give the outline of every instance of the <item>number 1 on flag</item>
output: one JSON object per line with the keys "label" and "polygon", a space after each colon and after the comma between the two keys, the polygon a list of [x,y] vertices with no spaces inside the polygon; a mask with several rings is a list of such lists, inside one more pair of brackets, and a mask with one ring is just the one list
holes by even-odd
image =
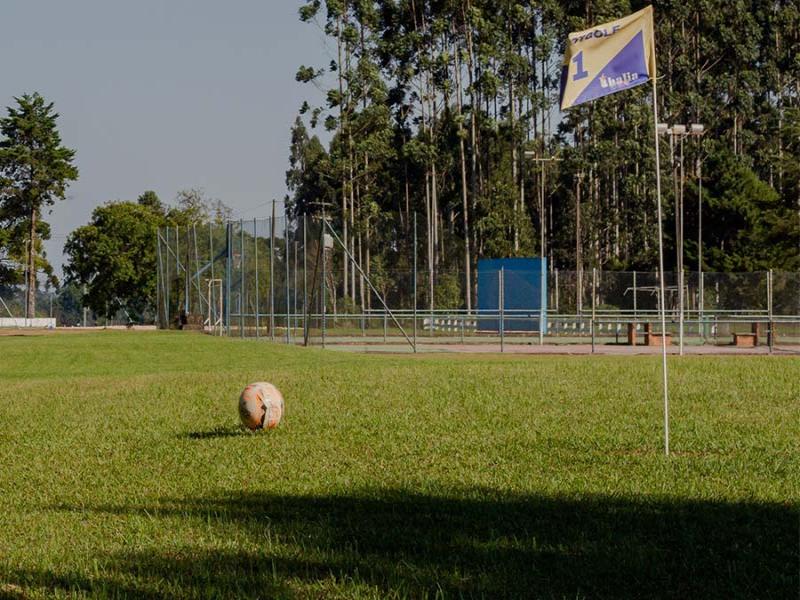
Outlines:
{"label": "number 1 on flag", "polygon": [[579,51],[576,55],[571,61],[577,65],[577,72],[573,77],[573,81],[581,80],[587,78],[589,75],[588,71],[585,70],[583,66],[583,51]]}

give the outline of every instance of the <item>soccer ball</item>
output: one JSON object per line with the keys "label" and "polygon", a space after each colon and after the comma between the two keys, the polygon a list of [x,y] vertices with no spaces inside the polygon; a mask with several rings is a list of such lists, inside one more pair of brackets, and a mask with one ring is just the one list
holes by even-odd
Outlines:
{"label": "soccer ball", "polygon": [[239,401],[239,415],[244,426],[252,431],[263,429],[272,429],[278,426],[284,412],[284,399],[280,391],[272,384],[265,382],[259,382],[248,385],[242,392]]}

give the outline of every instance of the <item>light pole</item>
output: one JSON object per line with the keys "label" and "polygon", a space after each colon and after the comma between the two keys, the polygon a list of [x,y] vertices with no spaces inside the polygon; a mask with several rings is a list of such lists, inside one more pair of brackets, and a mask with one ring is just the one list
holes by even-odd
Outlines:
{"label": "light pole", "polygon": [[[703,197],[702,162],[702,151],[703,147],[701,142],[700,148],[697,154],[696,165],[696,174],[698,182],[698,252],[697,260],[698,268],[698,280],[699,296],[698,300],[700,317],[702,316],[704,300],[702,266],[703,247],[702,240],[702,201]],[[689,135],[700,138],[704,135],[704,125],[695,123],[690,126]]]}
{"label": "light pole", "polygon": [[[689,126],[681,124],[668,125],[660,122],[656,127],[659,134],[670,136],[671,159],[673,163],[673,173],[675,172],[674,157],[674,145],[676,137],[680,142],[679,163],[680,174],[679,185],[675,191],[676,247],[676,267],[678,274],[679,329],[679,352],[682,356],[684,351],[684,222],[683,196],[685,176],[684,167],[683,138],[688,136],[697,137],[702,136],[704,132],[704,126],[700,124],[693,124]],[[702,278],[701,274],[702,260],[702,234],[700,220],[698,239],[699,243],[698,256],[701,302],[702,306]],[[702,211],[702,187],[700,187],[698,211]],[[698,167],[698,179],[700,178]]]}

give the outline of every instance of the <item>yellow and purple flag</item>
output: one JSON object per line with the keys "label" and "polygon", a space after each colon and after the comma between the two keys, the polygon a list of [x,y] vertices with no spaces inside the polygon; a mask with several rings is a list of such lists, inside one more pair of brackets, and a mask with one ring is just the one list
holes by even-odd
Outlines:
{"label": "yellow and purple flag", "polygon": [[561,106],[562,110],[646,83],[656,76],[655,43],[652,6],[648,6],[632,15],[582,31],[570,33],[567,45],[561,79]]}

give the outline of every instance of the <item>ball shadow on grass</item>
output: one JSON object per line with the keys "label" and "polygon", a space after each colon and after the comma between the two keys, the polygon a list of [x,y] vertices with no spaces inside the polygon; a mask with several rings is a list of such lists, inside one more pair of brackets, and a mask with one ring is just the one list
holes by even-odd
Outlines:
{"label": "ball shadow on grass", "polygon": [[[37,585],[53,592],[76,589],[91,595],[146,597],[280,597],[293,596],[360,597],[366,589],[376,597],[555,598],[792,598],[800,585],[797,507],[789,504],[741,503],[621,498],[610,496],[559,497],[503,494],[492,490],[463,489],[435,496],[406,490],[362,490],[347,494],[308,496],[253,494],[191,500],[164,499],[151,506],[102,506],[87,510],[120,516],[143,515],[162,521],[163,527],[202,528],[211,526],[221,539],[237,540],[224,548],[194,547],[148,551],[140,549],[97,558],[106,565],[101,573],[17,572],[11,582]],[[62,505],[59,510],[87,511]]]}
{"label": "ball shadow on grass", "polygon": [[184,432],[178,435],[179,438],[184,439],[201,440],[245,436],[253,435],[255,433],[246,429],[240,425],[222,425],[211,429],[189,432]]}

